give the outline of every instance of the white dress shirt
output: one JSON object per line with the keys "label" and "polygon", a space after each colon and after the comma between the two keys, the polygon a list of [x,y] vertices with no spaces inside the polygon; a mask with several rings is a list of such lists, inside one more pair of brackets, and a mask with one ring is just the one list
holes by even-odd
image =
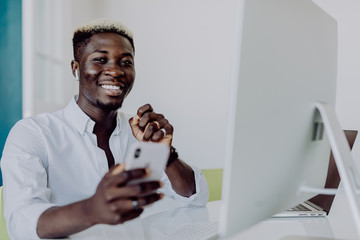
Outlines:
{"label": "white dress shirt", "polygon": [[[16,123],[10,132],[5,145],[1,161],[1,167],[3,175],[4,191],[4,213],[7,223],[8,231],[11,239],[38,239],[36,231],[38,218],[47,209],[53,206],[61,206],[85,199],[90,197],[95,193],[97,185],[108,170],[108,162],[104,151],[97,146],[97,138],[93,131],[95,123],[82,111],[73,98],[64,109],[51,114],[47,113],[23,119]],[[109,143],[116,164],[122,163],[131,144],[137,141],[132,134],[128,121],[130,117],[118,111],[117,124],[110,138]],[[170,182],[164,172],[162,179],[164,186],[162,190],[165,195],[186,204],[201,206],[205,205],[208,199],[208,187],[204,177],[199,169],[192,167],[195,173],[196,189],[197,193],[188,198],[180,196],[173,191]]]}

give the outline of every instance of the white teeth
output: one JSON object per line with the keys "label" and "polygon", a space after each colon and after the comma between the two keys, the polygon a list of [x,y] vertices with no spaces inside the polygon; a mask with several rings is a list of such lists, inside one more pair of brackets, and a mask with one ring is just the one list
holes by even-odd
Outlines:
{"label": "white teeth", "polygon": [[109,85],[101,85],[102,88],[110,90],[118,90],[121,88],[119,86]]}

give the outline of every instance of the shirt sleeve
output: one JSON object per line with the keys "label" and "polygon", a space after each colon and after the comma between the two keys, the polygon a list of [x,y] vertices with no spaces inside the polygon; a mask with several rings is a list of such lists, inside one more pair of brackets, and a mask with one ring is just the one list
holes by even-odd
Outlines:
{"label": "shirt sleeve", "polygon": [[189,197],[185,197],[178,194],[174,191],[171,185],[171,183],[164,171],[161,181],[164,183],[164,187],[161,190],[165,195],[166,196],[170,198],[175,200],[181,204],[185,205],[202,206],[206,206],[204,205],[208,202],[209,196],[209,192],[208,185],[206,179],[201,170],[194,166],[191,166],[194,172],[195,179],[196,193]]}
{"label": "shirt sleeve", "polygon": [[41,136],[40,132],[32,120],[22,120],[15,125],[10,132],[5,145],[1,161],[1,167],[3,176],[4,192],[4,214],[7,224],[8,232],[11,239],[39,239],[36,231],[38,219],[43,212],[54,205],[49,202],[51,192],[47,185],[47,177],[46,164],[47,158],[45,150],[46,146]]}

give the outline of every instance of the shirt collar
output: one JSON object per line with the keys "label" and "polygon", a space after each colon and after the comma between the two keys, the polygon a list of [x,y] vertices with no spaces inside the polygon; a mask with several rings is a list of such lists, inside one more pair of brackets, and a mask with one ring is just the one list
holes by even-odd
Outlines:
{"label": "shirt collar", "polygon": [[[92,133],[95,125],[95,122],[79,107],[77,103],[78,95],[75,95],[64,109],[64,115],[65,117],[70,123],[79,133],[83,135],[86,131]],[[113,134],[119,134],[121,131],[121,120],[119,112],[117,112],[117,124],[113,132]]]}

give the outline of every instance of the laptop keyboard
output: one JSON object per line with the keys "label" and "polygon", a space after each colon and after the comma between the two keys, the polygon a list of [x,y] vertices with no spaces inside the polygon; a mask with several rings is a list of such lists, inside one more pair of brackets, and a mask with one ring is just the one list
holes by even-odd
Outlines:
{"label": "laptop keyboard", "polygon": [[201,223],[188,224],[182,227],[181,227],[173,232],[168,236],[162,239],[165,240],[203,240],[211,238],[217,235],[218,231],[218,222],[199,222]]}
{"label": "laptop keyboard", "polygon": [[288,209],[288,211],[311,211],[310,209],[305,206],[301,204],[298,204],[298,205],[292,208]]}

